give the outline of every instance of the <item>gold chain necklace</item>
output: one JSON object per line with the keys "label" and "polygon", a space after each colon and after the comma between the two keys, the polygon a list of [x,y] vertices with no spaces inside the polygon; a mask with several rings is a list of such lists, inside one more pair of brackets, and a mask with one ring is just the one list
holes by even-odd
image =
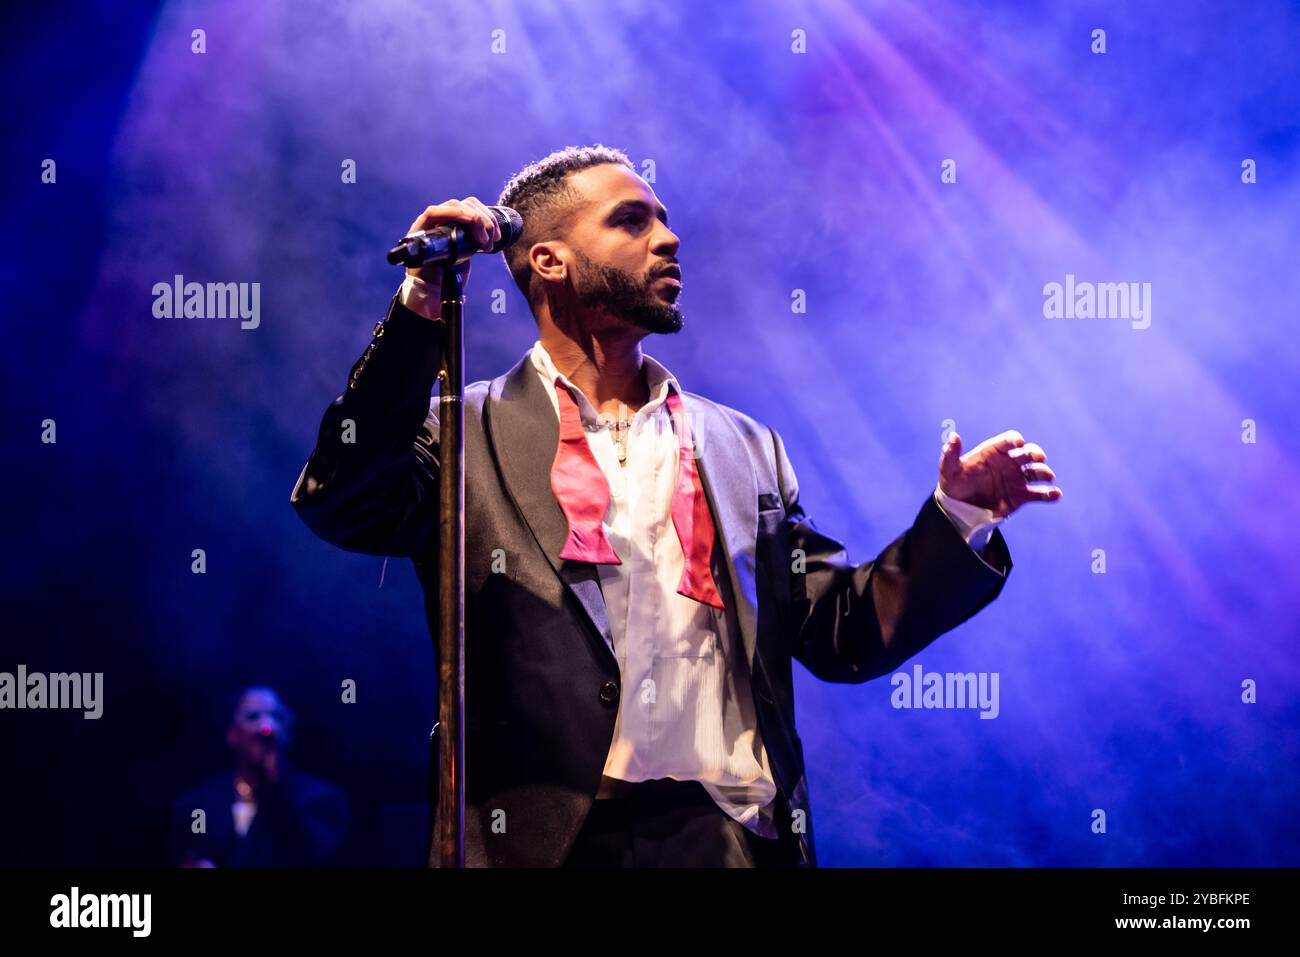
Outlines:
{"label": "gold chain necklace", "polygon": [[611,431],[611,437],[614,443],[620,464],[625,463],[627,453],[626,438],[618,434],[630,428],[631,419],[622,419],[615,421],[608,417],[601,415],[601,428]]}

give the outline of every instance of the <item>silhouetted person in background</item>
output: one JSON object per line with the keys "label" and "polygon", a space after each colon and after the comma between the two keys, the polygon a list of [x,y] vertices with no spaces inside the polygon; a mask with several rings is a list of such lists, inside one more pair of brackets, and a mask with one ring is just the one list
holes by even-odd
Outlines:
{"label": "silhouetted person in background", "polygon": [[[242,691],[226,732],[226,739],[235,756],[235,769],[218,774],[198,788],[182,796],[173,807],[173,845],[175,862],[184,867],[213,867],[319,866],[333,863],[347,835],[351,806],[340,789],[289,765],[286,756],[294,717],[273,689],[253,686]],[[203,810],[203,829],[196,824],[195,810]]]}

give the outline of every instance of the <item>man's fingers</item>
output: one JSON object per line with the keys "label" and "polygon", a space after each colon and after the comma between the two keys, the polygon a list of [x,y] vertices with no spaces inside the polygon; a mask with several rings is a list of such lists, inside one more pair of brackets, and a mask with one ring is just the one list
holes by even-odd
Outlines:
{"label": "man's fingers", "polygon": [[468,222],[472,218],[459,200],[450,199],[444,203],[428,206],[412,225],[407,234],[422,231],[449,221],[459,221]]}
{"label": "man's fingers", "polygon": [[471,196],[465,201],[478,215],[482,229],[476,229],[476,233],[479,237],[481,244],[488,248],[494,245],[500,233],[494,217],[485,204],[476,197]]}
{"label": "man's fingers", "polygon": [[956,432],[952,432],[942,448],[939,464],[941,472],[946,473],[956,467],[961,456],[962,444],[960,436]]}
{"label": "man's fingers", "polygon": [[499,230],[492,215],[482,203],[474,197],[469,197],[464,200],[450,199],[443,203],[427,207],[407,231],[407,235],[451,222],[465,223],[481,246],[491,247],[499,238]]}
{"label": "man's fingers", "polygon": [[501,228],[495,216],[485,203],[479,202],[487,219],[489,241],[489,245],[494,245],[501,239]]}
{"label": "man's fingers", "polygon": [[1020,447],[1025,445],[1025,441],[1021,433],[1015,430],[1008,430],[989,440],[995,449],[999,451],[1007,451],[1011,449]]}
{"label": "man's fingers", "polygon": [[469,222],[475,237],[481,246],[490,246],[490,234],[489,223],[491,218],[482,203],[475,197],[471,196],[462,201],[462,205],[470,216]]}
{"label": "man's fingers", "polygon": [[1035,462],[1040,463],[1046,461],[1047,455],[1040,446],[1035,443],[1027,443],[1021,447],[1013,449],[1008,453],[1008,457],[1015,461],[1017,465],[1025,465]]}
{"label": "man's fingers", "polygon": [[1058,487],[1026,486],[1024,490],[1024,502],[1047,502],[1056,501],[1062,498],[1062,490]]}
{"label": "man's fingers", "polygon": [[1055,474],[1051,468],[1045,464],[1035,463],[1022,468],[1022,473],[1025,477],[1025,482],[1036,482],[1053,481],[1055,478]]}

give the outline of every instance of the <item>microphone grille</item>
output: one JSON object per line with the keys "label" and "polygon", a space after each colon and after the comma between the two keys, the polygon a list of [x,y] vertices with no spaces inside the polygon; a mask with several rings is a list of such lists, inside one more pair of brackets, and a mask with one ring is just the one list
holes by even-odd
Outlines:
{"label": "microphone grille", "polygon": [[488,208],[492,211],[501,232],[501,240],[493,247],[493,252],[498,252],[503,250],[519,239],[523,230],[523,220],[519,213],[512,208],[503,206],[493,206]]}

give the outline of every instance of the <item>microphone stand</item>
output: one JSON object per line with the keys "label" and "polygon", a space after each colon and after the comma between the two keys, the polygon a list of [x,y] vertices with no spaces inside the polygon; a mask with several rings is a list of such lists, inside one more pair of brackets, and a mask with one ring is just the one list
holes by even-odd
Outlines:
{"label": "microphone stand", "polygon": [[463,726],[465,581],[464,576],[465,529],[464,516],[464,405],[462,318],[464,290],[454,257],[443,266],[441,280],[442,366],[440,371],[439,438],[439,630],[436,641],[439,677],[439,717],[434,733],[438,743],[438,799],[433,811],[429,867],[464,868],[464,733]]}
{"label": "microphone stand", "polygon": [[[426,262],[428,253],[445,256],[441,273],[441,350],[439,421],[439,628],[433,644],[438,663],[439,715],[430,736],[430,762],[438,765],[429,782],[437,784],[437,799],[432,801],[428,866],[459,868],[465,867],[464,832],[465,775],[464,770],[464,627],[465,623],[464,406],[462,315],[465,287],[457,266],[479,248],[468,228],[457,225],[446,231],[415,233],[403,238],[387,255],[389,264],[409,266]],[[506,241],[493,247],[496,252],[522,235],[523,223],[516,211],[503,207],[491,207]]]}

